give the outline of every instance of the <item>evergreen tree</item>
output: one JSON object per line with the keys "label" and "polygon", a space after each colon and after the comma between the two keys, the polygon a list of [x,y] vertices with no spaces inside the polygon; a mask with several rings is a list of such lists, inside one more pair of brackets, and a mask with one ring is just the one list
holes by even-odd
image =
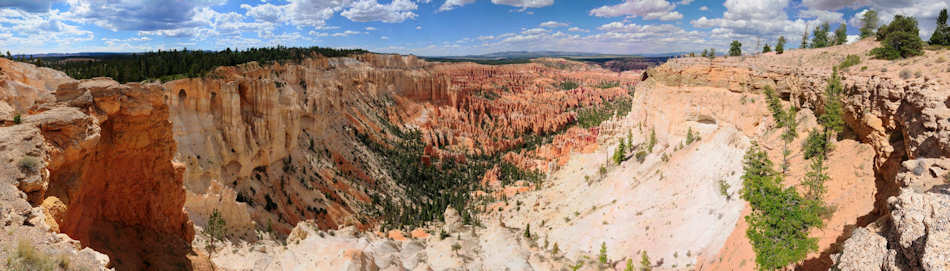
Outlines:
{"label": "evergreen tree", "polygon": [[641,267],[640,270],[643,271],[651,271],[652,269],[652,265],[647,254],[645,250],[641,252],[641,259],[640,263]]}
{"label": "evergreen tree", "polygon": [[599,262],[602,264],[607,264],[608,260],[607,254],[607,250],[605,242],[602,242],[599,255]]}
{"label": "evergreen tree", "polygon": [[782,188],[782,177],[771,168],[772,164],[766,153],[759,148],[754,142],[744,157],[744,166],[745,172],[742,177],[743,185],[741,197],[750,203],[751,213],[745,218],[750,226],[746,233],[756,253],[756,263],[759,270],[772,270],[786,267],[790,264],[803,260],[809,252],[817,250],[817,240],[808,236],[810,229],[814,227],[820,227],[822,223],[820,216],[798,193],[793,187]]}
{"label": "evergreen tree", "polygon": [[708,57],[711,59],[716,57],[716,52],[715,48],[710,48],[710,53],[709,51]]}
{"label": "evergreen tree", "polygon": [[938,16],[936,28],[930,38],[929,43],[933,45],[950,45],[950,28],[947,24],[947,9],[942,9],[939,16]]}
{"label": "evergreen tree", "polygon": [[207,226],[203,231],[209,236],[209,242],[207,246],[207,249],[209,253],[209,259],[214,252],[216,248],[216,242],[224,240],[225,231],[225,227],[226,223],[218,210],[214,209],[209,217]]}
{"label": "evergreen tree", "polygon": [[732,56],[741,56],[742,52],[741,51],[742,44],[737,40],[734,40],[730,45],[729,55]]}
{"label": "evergreen tree", "polygon": [[529,241],[532,237],[530,229],[530,224],[527,224],[523,235],[525,239],[529,239]]}
{"label": "evergreen tree", "polygon": [[830,27],[829,23],[825,22],[817,26],[814,30],[811,44],[811,48],[823,48],[829,46],[829,38],[828,34]]}
{"label": "evergreen tree", "polygon": [[769,45],[769,44],[766,43],[764,47],[763,48],[762,54],[763,53],[767,53],[772,51]]}
{"label": "evergreen tree", "polygon": [[834,43],[835,45],[839,45],[846,44],[847,42],[847,27],[845,23],[843,23],[839,25],[839,26],[835,31],[835,39]]}
{"label": "evergreen tree", "polygon": [[783,121],[783,125],[785,128],[784,132],[782,133],[782,137],[784,145],[783,152],[783,158],[782,171],[783,175],[787,173],[790,167],[789,158],[791,152],[789,146],[792,142],[798,136],[797,129],[798,124],[797,115],[798,109],[794,106],[789,108],[785,115],[785,120]]}
{"label": "evergreen tree", "polygon": [[784,53],[784,48],[786,41],[784,37],[785,36],[780,36],[775,47],[775,51],[777,54],[781,54]]}
{"label": "evergreen tree", "polygon": [[874,33],[878,26],[879,21],[877,12],[873,10],[867,10],[862,16],[861,22],[862,26],[859,31],[860,31],[860,38],[863,39],[874,35]]}
{"label": "evergreen tree", "polygon": [[625,144],[623,140],[621,138],[619,146],[616,148],[612,158],[615,164],[619,165],[624,161],[626,157],[626,153]]}
{"label": "evergreen tree", "polygon": [[837,67],[834,67],[832,74],[828,81],[824,95],[824,111],[818,119],[819,123],[825,128],[826,132],[834,134],[829,134],[826,136],[832,136],[843,131],[844,127],[844,122],[842,118],[843,112],[840,96],[842,94],[843,88],[840,78],[838,75]]}
{"label": "evergreen tree", "polygon": [[708,50],[706,49],[704,49],[701,54],[701,57],[707,57],[707,54]]}

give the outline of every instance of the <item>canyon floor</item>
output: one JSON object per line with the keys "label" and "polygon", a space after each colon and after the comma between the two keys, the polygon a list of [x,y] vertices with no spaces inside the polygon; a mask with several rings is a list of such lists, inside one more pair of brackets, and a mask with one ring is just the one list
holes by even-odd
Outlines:
{"label": "canyon floor", "polygon": [[[895,61],[875,60],[866,55],[878,42],[863,40],[848,45],[726,58],[677,58],[644,71],[615,72],[593,65],[560,59],[538,59],[528,64],[490,66],[467,63],[431,63],[407,56],[369,54],[336,58],[313,57],[296,63],[251,63],[216,69],[210,76],[171,81],[120,84],[107,78],[76,80],[51,69],[0,59],[0,159],[7,161],[0,169],[0,254],[9,268],[35,260],[55,270],[143,270],[622,270],[648,259],[654,270],[755,270],[755,255],[746,234],[749,205],[739,197],[744,155],[752,143],[762,147],[777,166],[787,146],[790,153],[784,185],[799,188],[809,166],[800,147],[822,113],[827,79],[848,54],[860,57],[861,63],[842,70],[845,129],[829,154],[827,190],[823,199],[833,210],[810,235],[818,240],[818,249],[790,268],[802,270],[945,270],[950,259],[950,200],[946,178],[950,168],[950,96],[947,50],[928,50],[924,56]],[[786,146],[762,92],[768,87],[777,91],[783,106],[798,106],[798,137]],[[207,230],[211,213],[218,212],[225,222],[225,238],[212,248]],[[612,157],[621,142],[632,148],[618,165]]]}

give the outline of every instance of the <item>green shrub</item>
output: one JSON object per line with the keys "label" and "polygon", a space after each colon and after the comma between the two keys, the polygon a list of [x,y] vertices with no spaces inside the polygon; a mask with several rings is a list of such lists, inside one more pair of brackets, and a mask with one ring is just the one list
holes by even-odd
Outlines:
{"label": "green shrub", "polygon": [[643,163],[645,161],[645,157],[646,157],[648,153],[646,151],[642,150],[640,151],[638,151],[635,156],[636,158],[639,163]]}
{"label": "green shrub", "polygon": [[602,242],[598,259],[601,264],[607,264],[608,260],[607,254],[607,250],[605,242]]}
{"label": "green shrub", "polygon": [[67,255],[61,255],[55,256],[45,252],[35,247],[29,240],[21,239],[17,243],[12,255],[8,255],[6,262],[6,268],[9,270],[31,270],[68,270],[70,267],[70,261]]}
{"label": "green shrub", "polygon": [[40,165],[40,163],[38,159],[32,156],[25,156],[19,161],[18,165],[22,170],[26,170],[28,172],[35,172],[38,168]]}
{"label": "green shrub", "polygon": [[558,86],[560,89],[565,90],[572,90],[580,86],[579,85],[577,82],[571,81],[562,81]]}
{"label": "green shrub", "polygon": [[877,39],[882,41],[882,47],[876,48],[871,51],[871,54],[878,58],[891,60],[901,58],[906,58],[921,55],[923,54],[923,42],[919,36],[919,30],[916,19],[912,17],[907,17],[900,15],[895,15],[894,20],[888,25],[883,26],[878,30]]}
{"label": "green shrub", "polygon": [[688,129],[686,140],[686,145],[690,145],[690,144],[699,140],[701,140],[701,137],[696,133],[694,134],[690,126]]}
{"label": "green shrub", "polygon": [[719,190],[722,196],[726,198],[727,200],[731,200],[731,195],[728,191],[731,187],[731,185],[723,179],[718,180],[719,186]]}
{"label": "green shrub", "polygon": [[21,124],[22,122],[21,116],[20,114],[16,114],[13,119],[14,123],[17,124]]}
{"label": "green shrub", "polygon": [[905,69],[904,69],[899,72],[899,74],[900,78],[906,80],[910,78],[911,77],[911,73],[909,70]]}
{"label": "green shrub", "polygon": [[839,64],[839,68],[843,69],[859,64],[861,61],[860,57],[856,55],[848,55],[844,61],[843,62]]}
{"label": "green shrub", "polygon": [[602,81],[594,87],[599,88],[603,89],[618,87],[620,86],[620,82],[618,81]]}

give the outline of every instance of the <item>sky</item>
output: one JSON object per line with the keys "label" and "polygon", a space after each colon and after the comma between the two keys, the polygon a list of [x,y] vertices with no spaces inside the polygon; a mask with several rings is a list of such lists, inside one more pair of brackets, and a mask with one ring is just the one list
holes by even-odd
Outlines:
{"label": "sky", "polygon": [[178,48],[216,50],[283,45],[366,49],[375,52],[438,56],[470,55],[506,51],[537,51],[544,50],[622,54],[650,54],[698,51],[711,47],[723,53],[733,39],[742,42],[744,51],[758,50],[755,45],[774,44],[778,36],[786,36],[789,48],[797,47],[806,28],[810,29],[823,22],[831,23],[832,32],[840,23],[846,23],[850,40],[856,40],[862,13],[869,9],[877,11],[885,24],[896,14],[918,17],[923,38],[928,38],[934,29],[939,11],[950,6],[950,0],[658,0],[0,0],[0,50],[20,54],[91,52],[136,52]]}

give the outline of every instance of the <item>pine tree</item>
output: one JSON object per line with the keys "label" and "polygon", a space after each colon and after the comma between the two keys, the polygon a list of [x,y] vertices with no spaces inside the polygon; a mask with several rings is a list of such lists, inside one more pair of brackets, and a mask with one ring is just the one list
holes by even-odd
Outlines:
{"label": "pine tree", "polygon": [[829,23],[825,22],[816,27],[813,32],[813,36],[811,46],[811,48],[823,48],[829,46],[829,38],[828,34],[830,27]]}
{"label": "pine tree", "polygon": [[860,29],[860,38],[863,39],[868,37],[873,36],[878,27],[879,19],[876,11],[872,10],[867,10],[863,15],[861,20],[862,26]]}
{"label": "pine tree", "polygon": [[530,240],[532,237],[530,229],[530,224],[527,224],[523,235],[524,237],[525,238]]}
{"label": "pine tree", "polygon": [[782,171],[783,175],[787,173],[790,167],[789,157],[791,153],[789,146],[794,140],[798,136],[797,129],[798,124],[797,115],[798,109],[793,106],[785,113],[785,118],[783,122],[785,129],[782,135],[784,145],[783,152],[783,158]]}
{"label": "pine tree", "polygon": [[732,56],[741,56],[742,52],[741,51],[742,44],[737,40],[734,40],[730,45],[729,55]]}
{"label": "pine tree", "polygon": [[772,51],[769,45],[769,44],[766,43],[764,47],[763,48],[762,54],[763,53],[767,53]]}
{"label": "pine tree", "polygon": [[602,242],[599,255],[599,262],[602,264],[607,264],[608,259],[607,254],[607,250],[605,242]]}
{"label": "pine tree", "polygon": [[839,26],[835,31],[835,39],[834,44],[837,45],[842,45],[847,43],[847,27],[845,23],[843,23],[839,25]]}
{"label": "pine tree", "polygon": [[785,36],[780,36],[775,47],[776,54],[780,54],[784,53],[784,48],[786,41],[784,37]]}
{"label": "pine tree", "polygon": [[214,209],[209,217],[207,226],[203,231],[209,236],[209,242],[207,246],[207,249],[209,253],[209,259],[214,252],[216,248],[216,242],[224,240],[225,228],[226,223],[217,209]]}
{"label": "pine tree", "polygon": [[938,16],[936,28],[930,38],[929,43],[933,45],[950,45],[950,28],[947,24],[947,9],[942,9],[939,16]]}
{"label": "pine tree", "polygon": [[716,52],[715,48],[711,48],[708,57],[711,59],[716,57]]}
{"label": "pine tree", "polygon": [[707,49],[704,49],[701,54],[701,57],[707,57],[708,51]]}
{"label": "pine tree", "polygon": [[652,269],[652,265],[650,261],[646,251],[644,250],[645,251],[641,251],[641,259],[640,263],[641,267],[640,270],[643,271],[651,271]]}
{"label": "pine tree", "polygon": [[[844,130],[844,122],[842,117],[843,113],[843,107],[840,100],[840,96],[843,89],[841,81],[838,75],[837,67],[834,66],[832,76],[828,79],[828,83],[824,95],[824,111],[817,121],[824,127],[826,137],[828,137],[827,142],[831,142],[830,137],[834,136]],[[824,154],[828,151],[829,146],[824,147]]]}
{"label": "pine tree", "polygon": [[786,267],[790,264],[803,260],[809,252],[817,250],[817,240],[808,236],[811,229],[822,225],[822,221],[816,208],[809,202],[804,200],[793,187],[782,188],[782,176],[777,174],[772,168],[772,164],[766,153],[759,148],[754,142],[747,152],[743,161],[745,172],[742,176],[743,184],[740,197],[749,203],[751,211],[745,218],[750,226],[746,233],[752,245],[756,255],[756,264],[759,270],[772,270]]}
{"label": "pine tree", "polygon": [[619,146],[616,148],[612,158],[615,164],[620,165],[624,160],[626,156],[625,144],[623,140],[621,138]]}

